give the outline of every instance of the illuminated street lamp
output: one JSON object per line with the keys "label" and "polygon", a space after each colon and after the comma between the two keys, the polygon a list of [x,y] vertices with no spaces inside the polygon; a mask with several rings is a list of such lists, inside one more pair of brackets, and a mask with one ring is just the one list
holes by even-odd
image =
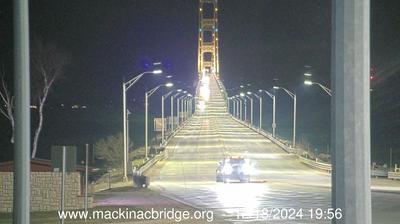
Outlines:
{"label": "illuminated street lamp", "polygon": [[275,117],[276,99],[275,95],[272,94],[266,90],[261,90],[260,88],[259,92],[262,93],[266,93],[272,100],[273,107],[272,108],[272,136],[275,137],[276,122],[275,119],[276,115]]}
{"label": "illuminated street lamp", "polygon": [[154,88],[150,90],[145,93],[145,155],[146,161],[148,158],[148,98],[152,96],[160,87],[164,87],[164,86],[169,88],[173,86],[173,83],[165,83],[167,84],[162,84],[157,86]]}
{"label": "illuminated street lamp", "polygon": [[332,96],[332,94],[331,89],[330,89],[327,87],[317,82],[314,82],[309,80],[305,80],[304,83],[304,84],[309,86],[313,85],[317,85],[321,88],[330,96]]}
{"label": "illuminated street lamp", "polygon": [[126,92],[144,75],[149,74],[161,74],[163,70],[157,69],[156,70],[150,71],[146,71],[136,76],[130,80],[126,82],[124,81],[122,84],[123,105],[123,139],[124,161],[124,165],[123,180],[127,182],[127,172],[128,152],[129,141],[128,138],[128,121],[127,117],[126,98]]}
{"label": "illuminated street lamp", "polygon": [[285,91],[293,100],[293,134],[292,147],[295,148],[296,140],[296,95],[285,88],[276,86],[272,87],[277,90],[281,89]]}

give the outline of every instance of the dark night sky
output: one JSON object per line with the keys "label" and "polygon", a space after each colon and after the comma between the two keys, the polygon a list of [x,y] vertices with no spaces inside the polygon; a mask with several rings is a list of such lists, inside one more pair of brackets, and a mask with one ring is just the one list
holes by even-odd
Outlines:
{"label": "dark night sky", "polygon": [[[196,0],[133,0],[119,1],[98,0],[94,1],[70,0],[37,0],[31,2],[31,33],[46,40],[54,42],[67,50],[72,58],[72,64],[69,66],[66,79],[59,82],[58,101],[75,102],[96,102],[101,103],[117,100],[119,95],[119,84],[123,77],[129,77],[143,70],[143,61],[162,61],[170,66],[168,70],[176,79],[192,85],[196,77],[197,31],[197,8],[198,4]],[[232,87],[245,81],[261,84],[265,88],[270,88],[272,78],[279,78],[278,83],[295,89],[300,85],[304,65],[312,65],[316,76],[323,82],[329,83],[331,7],[330,1],[316,0],[297,1],[293,0],[254,0],[250,1],[228,0],[220,0],[219,4],[220,12],[220,35],[221,73],[227,87]],[[378,67],[384,66],[385,62],[398,54],[397,48],[400,44],[399,17],[400,5],[397,0],[373,1],[372,26],[372,64]],[[9,67],[7,58],[11,56],[11,0],[1,0],[1,60]],[[141,81],[151,87],[153,80]]]}
{"label": "dark night sky", "polygon": [[[30,8],[31,33],[45,40],[54,42],[68,51],[72,59],[72,63],[68,68],[66,78],[57,83],[57,92],[51,96],[51,104],[87,104],[91,106],[103,106],[111,102],[115,106],[116,110],[120,110],[121,80],[143,71],[143,62],[148,61],[162,61],[167,67],[167,71],[174,76],[175,82],[180,81],[191,87],[195,81],[197,69],[197,35],[198,25],[198,0],[32,0]],[[278,79],[277,84],[285,86],[298,94],[300,127],[306,128],[308,123],[316,122],[326,126],[329,121],[329,99],[317,88],[307,88],[302,85],[304,65],[312,65],[315,79],[329,86],[330,70],[331,0],[219,0],[220,59],[221,75],[227,88],[238,86],[244,82],[254,83],[257,88],[262,87],[268,89],[272,87],[274,78]],[[381,70],[390,62],[400,57],[400,0],[372,0],[371,45],[371,65]],[[0,60],[10,76],[12,51],[12,0],[0,0]],[[130,93],[130,98],[141,98],[144,88],[150,88],[165,80],[158,77],[148,77]],[[280,100],[278,110],[290,113],[290,100],[283,94],[277,94]]]}

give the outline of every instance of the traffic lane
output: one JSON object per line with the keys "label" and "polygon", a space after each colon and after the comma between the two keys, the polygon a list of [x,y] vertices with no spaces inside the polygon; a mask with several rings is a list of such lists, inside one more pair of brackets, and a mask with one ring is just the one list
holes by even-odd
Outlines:
{"label": "traffic lane", "polygon": [[[233,127],[237,127],[243,131],[237,132],[233,132],[237,135],[237,139],[226,139],[231,133],[226,134],[218,128],[210,129],[210,120],[206,119],[198,120],[202,123],[200,130],[191,130],[191,124],[187,125],[187,130],[176,136],[175,141],[170,143],[168,147],[169,156],[169,160],[179,160],[179,166],[172,165],[174,172],[165,172],[168,173],[183,174],[178,170],[186,170],[186,173],[190,173],[190,170],[194,170],[194,175],[199,175],[214,176],[217,162],[227,154],[233,154],[244,155],[252,159],[257,172],[254,177],[264,178],[293,179],[305,178],[308,182],[313,179],[309,176],[318,175],[329,181],[329,178],[304,165],[294,156],[286,153],[268,140],[254,132],[248,129],[244,129],[230,118],[223,124],[228,124]],[[207,137],[203,137],[200,133],[197,137],[193,132],[199,131]],[[238,136],[246,136],[241,138]],[[168,169],[168,164],[165,169]],[[200,171],[205,173],[198,173]]]}

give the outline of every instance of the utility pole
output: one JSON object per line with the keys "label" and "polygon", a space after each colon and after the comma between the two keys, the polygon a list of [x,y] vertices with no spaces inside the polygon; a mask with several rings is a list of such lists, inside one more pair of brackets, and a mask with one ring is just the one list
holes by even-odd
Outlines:
{"label": "utility pole", "polygon": [[89,144],[86,144],[86,151],[85,155],[86,153],[85,170],[85,203],[84,208],[85,206],[85,210],[87,213],[88,205],[88,174],[89,158]]}
{"label": "utility pole", "polygon": [[13,0],[14,14],[14,67],[15,77],[14,82],[15,104],[15,134],[14,157],[14,167],[13,216],[13,224],[23,224],[30,223],[30,163],[31,143],[30,132],[31,128],[30,107],[30,57],[29,34],[29,7],[28,0]]}
{"label": "utility pole", "polygon": [[332,29],[332,67],[331,77],[333,85],[332,92],[332,119],[331,134],[332,148],[331,152],[332,164],[332,208],[342,210],[344,217],[333,221],[337,224],[371,224],[371,182],[370,143],[371,139],[370,132],[370,82],[369,78],[370,70],[370,0],[333,0],[332,5],[333,20]]}

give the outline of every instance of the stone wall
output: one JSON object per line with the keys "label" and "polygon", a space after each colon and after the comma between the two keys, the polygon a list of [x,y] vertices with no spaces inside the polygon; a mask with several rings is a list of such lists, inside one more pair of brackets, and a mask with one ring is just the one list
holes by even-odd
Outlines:
{"label": "stone wall", "polygon": [[[61,182],[62,172],[31,172],[31,211],[46,211],[59,210],[61,207]],[[84,195],[81,195],[81,176],[79,172],[71,172],[66,174],[65,185],[65,210],[80,209],[84,208]],[[12,212],[13,202],[13,172],[0,172],[0,212]],[[92,207],[93,197],[88,197],[88,206]]]}

